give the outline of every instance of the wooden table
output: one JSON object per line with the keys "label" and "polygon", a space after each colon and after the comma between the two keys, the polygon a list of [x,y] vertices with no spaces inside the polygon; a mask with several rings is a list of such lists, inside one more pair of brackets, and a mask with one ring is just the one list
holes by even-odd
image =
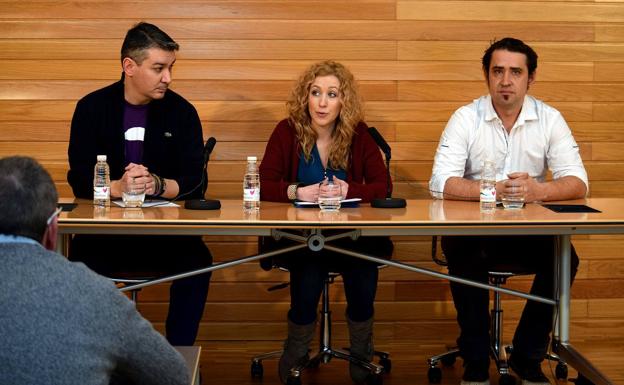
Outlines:
{"label": "wooden table", "polygon": [[182,355],[186,363],[189,370],[190,385],[200,385],[200,367],[199,363],[200,363],[201,346],[175,346],[174,348]]}
{"label": "wooden table", "polygon": [[[267,253],[240,258],[220,263],[195,271],[163,278],[128,288],[137,288],[228,267],[301,248],[324,248],[360,258],[419,273],[498,291],[558,306],[559,317],[553,340],[554,351],[566,362],[596,384],[612,384],[610,380],[594,367],[569,343],[570,263],[570,237],[579,234],[624,234],[624,199],[610,198],[593,198],[588,200],[561,202],[568,204],[584,203],[601,211],[601,213],[556,213],[537,204],[530,204],[520,210],[496,210],[490,214],[480,212],[478,202],[431,200],[409,200],[404,209],[378,209],[363,205],[357,208],[345,208],[335,213],[326,213],[310,208],[296,208],[289,204],[263,202],[259,212],[250,214],[243,211],[241,200],[224,200],[220,211],[195,211],[172,207],[155,207],[137,210],[112,207],[105,210],[93,207],[90,202],[77,200],[78,206],[70,212],[63,212],[59,218],[60,248],[65,251],[65,242],[70,234],[142,234],[283,236],[299,241],[297,245]],[[338,237],[379,236],[381,235],[554,235],[558,238],[559,252],[556,258],[559,274],[555,279],[558,283],[558,299],[542,298],[504,288],[498,288],[399,262],[386,260],[326,245],[324,241]],[[281,229],[309,229],[306,236],[297,237],[281,231]],[[344,229],[344,234],[325,238],[323,230]]]}

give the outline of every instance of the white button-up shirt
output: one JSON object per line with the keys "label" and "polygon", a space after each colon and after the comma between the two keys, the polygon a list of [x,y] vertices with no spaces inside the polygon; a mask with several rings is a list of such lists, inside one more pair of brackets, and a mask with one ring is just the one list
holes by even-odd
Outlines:
{"label": "white button-up shirt", "polygon": [[452,115],[441,137],[435,156],[429,187],[432,196],[441,199],[447,179],[451,177],[461,177],[471,180],[480,180],[482,162],[487,159],[496,162],[496,181],[507,179],[507,175],[514,172],[525,172],[540,182],[544,182],[548,169],[550,169],[554,179],[566,176],[576,176],[588,186],[588,178],[580,156],[579,149],[566,122],[560,112],[539,100],[527,95],[525,99],[520,113],[509,134],[493,107],[490,95],[474,100],[471,104],[461,107]]}

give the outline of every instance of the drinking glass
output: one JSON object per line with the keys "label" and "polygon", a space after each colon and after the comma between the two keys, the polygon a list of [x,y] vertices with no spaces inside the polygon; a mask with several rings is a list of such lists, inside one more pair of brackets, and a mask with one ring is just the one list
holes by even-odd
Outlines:
{"label": "drinking glass", "polygon": [[523,186],[516,187],[512,187],[512,192],[502,193],[501,201],[505,209],[519,209],[523,208],[525,201],[525,194]]}
{"label": "drinking glass", "polygon": [[342,197],[340,184],[337,184],[325,182],[319,185],[319,191],[318,202],[319,206],[322,211],[337,211],[340,209]]}
{"label": "drinking glass", "polygon": [[124,192],[122,190],[122,199],[126,208],[138,208],[142,207],[145,197],[145,184],[135,183],[134,178],[131,178],[131,181],[125,184]]}

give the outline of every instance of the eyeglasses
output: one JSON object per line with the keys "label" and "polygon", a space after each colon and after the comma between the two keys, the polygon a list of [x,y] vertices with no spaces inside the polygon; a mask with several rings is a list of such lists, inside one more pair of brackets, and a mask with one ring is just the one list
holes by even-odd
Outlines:
{"label": "eyeglasses", "polygon": [[58,207],[48,218],[46,222],[46,226],[48,226],[53,222],[54,218],[58,216],[62,211],[62,207]]}

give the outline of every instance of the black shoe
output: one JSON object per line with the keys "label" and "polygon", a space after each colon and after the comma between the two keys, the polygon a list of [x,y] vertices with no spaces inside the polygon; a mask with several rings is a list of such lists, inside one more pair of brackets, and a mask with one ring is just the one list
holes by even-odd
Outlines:
{"label": "black shoe", "polygon": [[509,365],[514,372],[522,379],[522,385],[551,385],[550,381],[544,374],[541,368],[541,360],[534,360],[519,358],[512,353],[509,360]]}
{"label": "black shoe", "polygon": [[461,385],[489,385],[489,369],[490,363],[488,358],[484,360],[472,360],[464,361],[464,373],[462,377]]}

